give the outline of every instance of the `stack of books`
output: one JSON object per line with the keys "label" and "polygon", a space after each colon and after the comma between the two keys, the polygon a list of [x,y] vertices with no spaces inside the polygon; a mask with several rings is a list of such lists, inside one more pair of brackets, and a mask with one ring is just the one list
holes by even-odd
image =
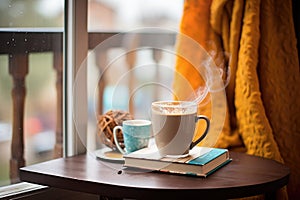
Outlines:
{"label": "stack of books", "polygon": [[155,145],[150,147],[144,148],[134,152],[124,155],[124,166],[126,167],[142,169],[162,172],[180,174],[190,175],[197,176],[206,177],[214,172],[231,161],[230,155],[228,150],[219,148],[199,147],[195,147],[190,151],[188,155],[175,157],[171,156],[161,157]]}

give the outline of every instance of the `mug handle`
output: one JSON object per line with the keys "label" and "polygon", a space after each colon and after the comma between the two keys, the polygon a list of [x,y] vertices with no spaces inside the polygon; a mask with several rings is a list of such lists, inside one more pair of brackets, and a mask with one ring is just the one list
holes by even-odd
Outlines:
{"label": "mug handle", "polygon": [[117,136],[117,130],[122,130],[122,126],[115,126],[113,129],[113,135],[115,143],[115,144],[117,148],[122,154],[126,154],[126,153],[121,147],[119,144]]}
{"label": "mug handle", "polygon": [[195,141],[191,143],[190,148],[191,149],[203,140],[206,136],[209,130],[210,126],[210,120],[208,119],[209,118],[203,115],[198,115],[200,116],[196,116],[196,122],[201,119],[205,120],[206,122],[206,128],[203,134]]}

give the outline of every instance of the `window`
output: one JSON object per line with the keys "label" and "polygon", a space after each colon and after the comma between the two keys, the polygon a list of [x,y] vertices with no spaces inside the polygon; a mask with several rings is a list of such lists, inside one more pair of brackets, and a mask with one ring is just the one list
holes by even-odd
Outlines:
{"label": "window", "polygon": [[[89,0],[87,9],[88,17],[88,37],[89,43],[87,56],[85,69],[79,67],[78,71],[74,70],[73,60],[68,60],[70,55],[74,60],[74,51],[82,50],[73,46],[72,31],[76,23],[70,25],[66,33],[69,46],[65,47],[71,55],[56,54],[52,47],[62,50],[62,36],[64,32],[64,4],[68,2],[68,7],[73,6],[74,2],[83,2],[85,1],[59,0],[1,0],[0,5],[1,16],[0,21],[0,35],[11,34],[10,40],[5,40],[1,36],[0,55],[0,149],[1,153],[0,162],[0,186],[10,184],[9,169],[14,119],[16,115],[12,110],[17,108],[14,104],[15,99],[11,94],[14,87],[13,81],[14,77],[9,70],[11,57],[10,48],[32,48],[21,53],[28,59],[28,72],[26,73],[24,85],[18,85],[26,89],[24,112],[24,126],[20,127],[24,133],[24,157],[27,165],[52,159],[55,152],[55,146],[60,131],[65,131],[66,135],[63,146],[67,156],[76,153],[73,148],[77,148],[75,131],[78,125],[72,114],[73,104],[76,104],[76,97],[72,96],[73,89],[82,84],[75,84],[81,71],[86,69],[87,103],[87,139],[82,139],[84,147],[92,151],[99,147],[97,130],[97,116],[111,109],[129,109],[129,99],[132,98],[135,117],[148,118],[147,107],[152,98],[170,98],[171,94],[170,87],[172,80],[172,67],[174,63],[174,56],[171,52],[174,47],[174,38],[178,29],[184,0],[151,1],[127,0]],[[134,51],[135,56],[130,59],[130,53],[124,49],[122,44],[109,48],[104,55],[97,52],[99,41],[99,36],[108,38],[121,32],[130,33],[140,32],[146,34],[154,30],[161,30],[167,32],[173,40],[159,51],[150,45],[145,45]],[[158,85],[148,84],[157,81],[157,74],[160,74],[160,79],[164,81],[164,87],[158,87],[162,93],[153,94]],[[133,74],[136,81],[134,91],[130,90],[128,83],[129,77],[125,75]],[[70,114],[64,124],[60,124],[64,120],[59,115],[62,109]],[[99,86],[99,80],[105,76],[105,86],[103,90],[103,98]],[[68,63],[63,76],[62,69],[55,66],[62,65],[62,59]],[[164,41],[163,37],[156,35],[152,41]],[[18,34],[24,34],[22,42],[16,41]],[[75,127],[68,129],[60,127],[75,123]],[[62,101],[62,96],[69,100],[63,108]],[[82,9],[75,13],[77,17],[84,13]],[[69,17],[68,20],[80,20],[80,18],[74,18]],[[41,43],[42,47],[38,49],[35,45]],[[118,101],[119,97],[115,95],[121,95],[123,101]],[[62,85],[62,78],[68,79]],[[30,41],[37,41],[31,44]]]}
{"label": "window", "polygon": [[[57,71],[54,67],[54,55],[53,51],[44,47],[51,45],[61,47],[60,40],[53,42],[45,39],[51,38],[51,33],[59,33],[56,36],[62,35],[64,16],[64,4],[63,0],[32,0],[28,1],[12,0],[2,0],[0,3],[0,10],[1,14],[0,23],[1,44],[0,47],[0,99],[1,103],[0,108],[0,148],[1,152],[0,161],[0,186],[10,184],[10,170],[11,148],[13,132],[13,123],[23,123],[17,118],[22,117],[17,107],[23,104],[17,100],[17,96],[12,96],[13,87],[17,85],[20,90],[25,89],[26,93],[24,103],[24,122],[22,127],[19,127],[24,134],[24,158],[27,165],[48,160],[53,158],[53,151],[55,143],[55,138],[57,114],[57,96],[56,87]],[[24,75],[25,79],[24,84],[18,81],[18,72],[12,72],[13,68],[24,69],[25,73]],[[18,56],[26,62],[16,61],[13,65],[8,63]],[[16,151],[20,151],[23,147],[17,146]],[[28,72],[25,70],[28,66]],[[39,37],[42,40],[38,41]]]}
{"label": "window", "polygon": [[[146,1],[132,0],[90,0],[88,10],[88,29],[90,33],[96,32],[115,33],[121,32],[123,34],[117,34],[89,50],[89,54],[87,58],[88,88],[88,115],[87,140],[85,145],[91,152],[103,145],[103,141],[99,140],[99,131],[97,123],[98,117],[110,110],[120,110],[129,111],[136,118],[149,119],[151,101],[158,99],[168,99],[172,98],[172,80],[174,72],[173,70],[175,58],[174,49],[176,33],[179,29],[179,23],[183,9],[183,0],[169,0],[165,1],[153,0]],[[110,46],[105,53],[99,51],[103,50],[105,45]],[[142,33],[148,33],[152,33],[151,37],[144,37]],[[119,41],[117,46],[112,45],[115,41]],[[101,91],[101,83],[106,85]],[[103,97],[98,93],[103,92]],[[163,33],[160,37],[159,33]],[[101,98],[100,103],[98,98]]]}

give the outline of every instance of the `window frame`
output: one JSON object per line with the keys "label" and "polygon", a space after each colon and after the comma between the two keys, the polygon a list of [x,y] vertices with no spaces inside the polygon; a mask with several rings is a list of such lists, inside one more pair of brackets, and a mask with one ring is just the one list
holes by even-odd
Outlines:
{"label": "window frame", "polygon": [[64,62],[65,66],[63,84],[63,139],[64,137],[63,146],[64,157],[72,156],[86,152],[86,147],[83,145],[86,144],[87,122],[87,69],[84,61],[86,58],[88,51],[87,11],[88,0],[65,0],[65,20],[64,27],[65,25],[64,40]]}

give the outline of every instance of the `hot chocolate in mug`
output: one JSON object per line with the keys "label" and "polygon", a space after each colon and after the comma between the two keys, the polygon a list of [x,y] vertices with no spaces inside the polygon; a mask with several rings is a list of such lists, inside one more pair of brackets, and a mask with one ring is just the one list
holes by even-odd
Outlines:
{"label": "hot chocolate in mug", "polygon": [[[197,115],[197,104],[193,102],[189,101],[158,101],[152,103],[151,108],[151,117],[153,133],[155,140],[155,142],[161,156],[176,156],[185,155],[195,146],[205,138],[208,132],[210,125],[210,121],[207,116],[201,115]],[[204,120],[206,123],[206,128],[203,134],[193,142],[196,124],[200,120]]]}

